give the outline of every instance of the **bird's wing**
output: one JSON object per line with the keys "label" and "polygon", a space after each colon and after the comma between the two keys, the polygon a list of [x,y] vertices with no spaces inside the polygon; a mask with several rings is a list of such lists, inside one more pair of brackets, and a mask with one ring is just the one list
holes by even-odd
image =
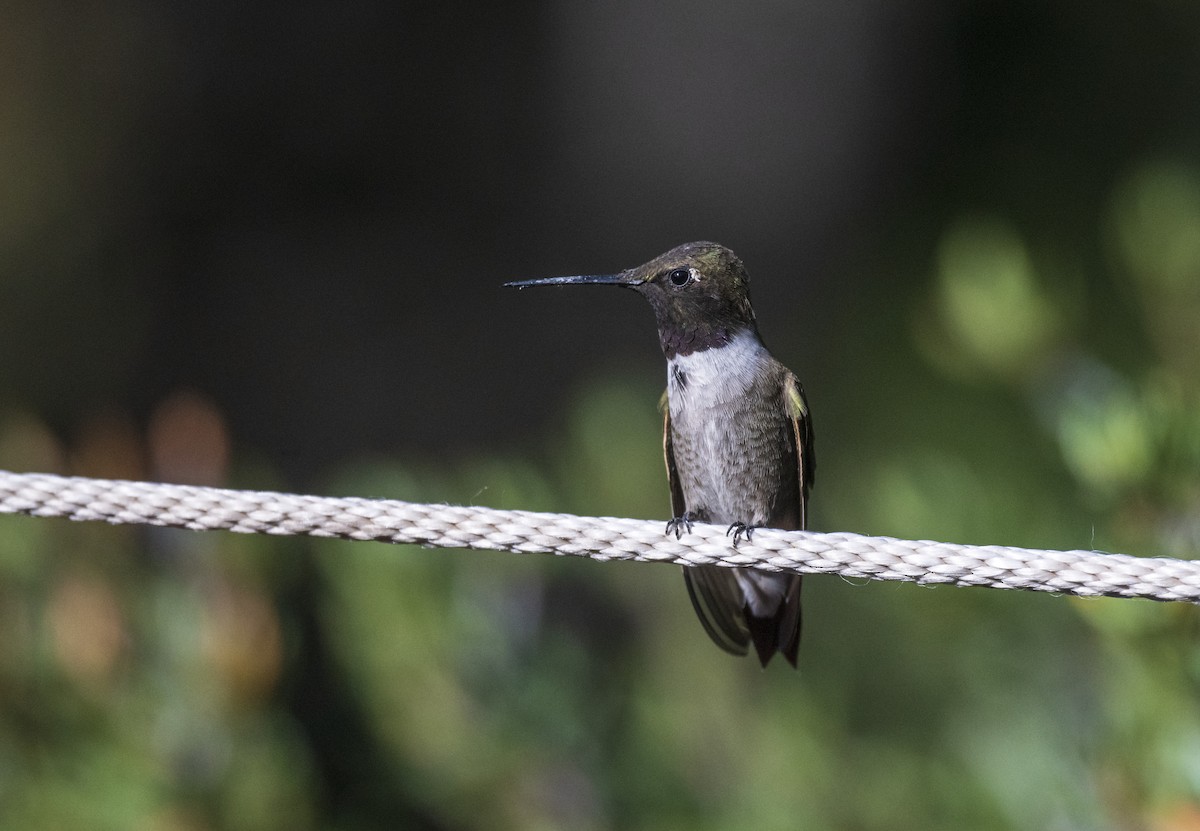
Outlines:
{"label": "bird's wing", "polygon": [[[807,529],[807,504],[815,472],[815,456],[813,448],[813,430],[809,410],[802,386],[794,375],[788,371],[784,380],[783,395],[785,411],[792,429],[792,440],[798,476],[797,498],[799,503],[794,518],[797,524],[793,530]],[[775,647],[794,666],[796,666],[801,628],[801,611],[800,596],[802,577],[796,576],[789,581],[785,600],[774,619],[749,621],[756,645],[764,665]]]}
{"label": "bird's wing", "polygon": [[[741,656],[747,653],[750,636],[742,610],[744,600],[733,569],[711,566],[684,568],[685,583],[694,609],[706,631],[715,644],[725,651]],[[674,457],[670,416],[664,395],[663,403],[664,421],[664,456],[671,495],[673,516],[678,519],[684,516],[686,507]]]}
{"label": "bird's wing", "polygon": [[745,601],[733,569],[719,566],[684,567],[684,578],[693,607],[707,633],[715,644],[725,651],[738,656],[747,654],[750,636],[743,609]]}
{"label": "bird's wing", "polygon": [[812,422],[803,389],[796,376],[789,372],[784,380],[784,402],[787,414],[792,426],[798,471],[799,519],[799,530],[807,529],[807,504],[815,473],[815,459]]}
{"label": "bird's wing", "polygon": [[672,435],[670,415],[667,400],[667,395],[665,391],[659,404],[664,416],[663,429],[663,441],[664,457],[671,497],[672,518],[682,518],[686,510],[682,489],[675,462],[672,441]]}

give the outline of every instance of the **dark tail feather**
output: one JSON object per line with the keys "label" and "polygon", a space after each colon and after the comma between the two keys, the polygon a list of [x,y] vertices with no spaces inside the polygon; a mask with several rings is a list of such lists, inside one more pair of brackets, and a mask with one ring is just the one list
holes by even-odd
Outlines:
{"label": "dark tail feather", "polygon": [[798,652],[802,626],[801,590],[802,578],[797,575],[790,585],[785,599],[785,603],[780,616],[779,639],[779,650],[794,668],[797,666]]}
{"label": "dark tail feather", "polygon": [[683,572],[688,592],[696,614],[713,642],[722,649],[732,654],[741,656],[746,654],[749,638],[742,612],[741,592],[732,569],[705,565],[705,567],[684,567]]}
{"label": "dark tail feather", "polygon": [[800,593],[802,579],[797,575],[789,584],[783,603],[772,616],[759,617],[752,615],[747,609],[746,618],[747,626],[758,657],[764,668],[777,650],[793,667],[797,666],[798,651],[801,629],[801,616]]}

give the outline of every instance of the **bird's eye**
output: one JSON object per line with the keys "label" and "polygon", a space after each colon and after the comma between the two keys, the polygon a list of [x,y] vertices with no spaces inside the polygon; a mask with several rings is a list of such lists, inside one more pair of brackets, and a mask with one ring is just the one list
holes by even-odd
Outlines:
{"label": "bird's eye", "polygon": [[676,268],[669,272],[667,276],[672,285],[678,287],[682,287],[688,284],[692,279],[692,274],[690,269],[686,268]]}

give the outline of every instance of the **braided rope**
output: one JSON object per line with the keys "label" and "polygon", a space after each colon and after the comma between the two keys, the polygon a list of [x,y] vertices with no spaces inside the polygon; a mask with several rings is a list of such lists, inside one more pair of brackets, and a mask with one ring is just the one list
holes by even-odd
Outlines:
{"label": "braided rope", "polygon": [[663,521],[589,517],[360,498],[338,498],[0,471],[0,512],[75,520],[282,535],[301,535],[449,547],[579,556],[595,559],[750,567],[774,572],[835,573],[849,577],[1027,590],[1088,596],[1102,595],[1200,602],[1200,561],[1136,557],[1087,551],[1057,551],[902,540],[845,533],[787,532],[760,528],[734,548],[722,527],[698,524],[680,539],[665,534]]}

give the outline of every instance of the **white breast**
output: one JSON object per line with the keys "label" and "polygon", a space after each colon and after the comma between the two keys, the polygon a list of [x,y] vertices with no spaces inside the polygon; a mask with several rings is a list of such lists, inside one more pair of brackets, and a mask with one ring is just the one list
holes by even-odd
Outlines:
{"label": "white breast", "polygon": [[699,411],[727,407],[731,403],[743,398],[754,383],[763,364],[771,360],[769,353],[755,334],[747,331],[737,334],[732,341],[724,346],[676,356],[669,363],[668,386],[672,420],[685,419]]}

